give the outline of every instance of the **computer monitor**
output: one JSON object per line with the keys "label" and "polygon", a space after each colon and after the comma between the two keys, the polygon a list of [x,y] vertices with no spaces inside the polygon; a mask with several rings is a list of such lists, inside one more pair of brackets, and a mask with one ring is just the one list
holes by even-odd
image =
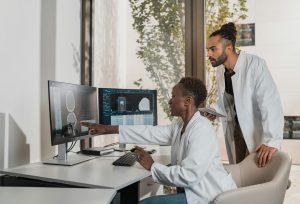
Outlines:
{"label": "computer monitor", "polygon": [[[103,88],[99,88],[99,121],[101,124],[114,125],[157,125],[157,90],[128,89]],[[125,145],[120,145],[120,149],[125,149]]]}
{"label": "computer monitor", "polygon": [[51,145],[59,145],[58,155],[58,159],[47,161],[45,163],[68,165],[72,165],[86,160],[92,157],[75,155],[71,158],[66,155],[67,142],[70,142],[91,137],[93,135],[89,135],[88,128],[81,126],[80,122],[85,121],[85,122],[98,123],[98,117],[97,88],[88,86],[72,84],[54,81],[48,81],[49,104],[51,139]]}

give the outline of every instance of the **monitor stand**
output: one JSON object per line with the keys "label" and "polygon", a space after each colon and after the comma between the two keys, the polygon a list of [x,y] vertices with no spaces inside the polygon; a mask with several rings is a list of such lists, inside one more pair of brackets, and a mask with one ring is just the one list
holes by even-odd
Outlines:
{"label": "monitor stand", "polygon": [[48,160],[42,162],[45,164],[62,165],[67,166],[71,166],[80,163],[96,158],[97,157],[91,156],[78,154],[74,155],[67,155],[67,143],[63,143],[65,144],[59,144],[58,147],[58,154],[57,158]]}

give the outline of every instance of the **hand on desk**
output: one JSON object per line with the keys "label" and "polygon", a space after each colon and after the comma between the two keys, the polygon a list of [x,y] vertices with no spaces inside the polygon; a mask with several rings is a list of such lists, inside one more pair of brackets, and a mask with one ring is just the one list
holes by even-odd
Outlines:
{"label": "hand on desk", "polygon": [[134,151],[138,156],[138,162],[146,169],[150,171],[151,167],[154,162],[154,161],[149,153],[148,153],[142,148],[138,146],[135,146],[135,151]]}

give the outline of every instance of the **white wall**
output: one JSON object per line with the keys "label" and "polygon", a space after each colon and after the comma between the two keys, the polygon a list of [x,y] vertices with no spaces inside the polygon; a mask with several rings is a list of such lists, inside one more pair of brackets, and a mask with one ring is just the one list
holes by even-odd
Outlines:
{"label": "white wall", "polygon": [[297,36],[300,31],[300,11],[299,13],[300,4],[300,0],[288,0],[284,1],[276,0],[248,0],[249,18],[243,22],[250,23],[255,23],[255,37],[256,42],[255,46],[242,47],[242,49],[260,56],[266,60],[272,75],[278,87],[281,98],[283,104],[284,114],[292,116],[300,115],[300,89],[297,82],[300,80],[300,65],[299,60],[300,54],[298,50],[300,46],[300,38]]}
{"label": "white wall", "polygon": [[[80,57],[76,57],[76,51],[80,51],[80,0],[62,0],[58,1],[54,0],[29,0],[25,1],[19,0],[11,0],[7,1],[1,1],[0,14],[0,23],[2,27],[0,34],[0,53],[1,57],[0,76],[0,112],[5,113],[5,138],[6,148],[0,150],[5,153],[5,167],[18,165],[25,161],[35,162],[48,155],[54,154],[54,148],[50,148],[48,105],[46,84],[48,79],[56,80],[75,83],[79,83],[80,76],[79,71]],[[24,147],[28,146],[28,151],[25,155],[26,149],[18,150],[20,145]],[[8,144],[9,140],[12,144]]]}
{"label": "white wall", "polygon": [[1,2],[0,13],[0,23],[2,27],[0,34],[0,42],[1,46],[0,51],[1,60],[0,73],[0,93],[1,97],[0,104],[0,112],[6,113],[6,120],[10,116],[13,121],[15,121],[14,126],[20,129],[17,135],[6,134],[6,139],[13,137],[17,137],[21,140],[25,135],[27,144],[30,144],[30,155],[23,155],[27,158],[31,158],[34,162],[39,159],[40,152],[39,143],[40,143],[39,130],[40,123],[39,116],[39,81],[40,53],[40,10],[41,2],[37,0],[23,1],[12,0]]}
{"label": "white wall", "polygon": [[5,143],[4,139],[5,135],[5,115],[4,113],[0,113],[0,169],[4,168],[4,147]]}
{"label": "white wall", "polygon": [[81,50],[80,42],[81,40],[81,0],[57,0],[56,31],[56,80],[66,82],[80,84],[80,66],[81,56],[80,58]]}

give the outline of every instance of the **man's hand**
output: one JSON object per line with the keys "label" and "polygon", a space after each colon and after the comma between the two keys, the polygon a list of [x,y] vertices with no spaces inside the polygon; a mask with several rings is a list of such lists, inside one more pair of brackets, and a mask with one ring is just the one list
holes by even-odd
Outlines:
{"label": "man's hand", "polygon": [[203,116],[207,118],[211,121],[215,120],[216,118],[216,116],[212,114],[205,112],[204,111]]}
{"label": "man's hand", "polygon": [[151,169],[151,167],[154,162],[154,161],[150,155],[150,154],[146,152],[143,148],[136,146],[134,151],[138,156],[138,161],[141,165],[142,166],[146,169],[150,171]]}
{"label": "man's hand", "polygon": [[258,167],[263,167],[270,162],[271,159],[273,155],[277,150],[278,152],[278,149],[273,147],[271,147],[264,145],[261,145],[257,146],[255,150],[257,154],[257,161]]}
{"label": "man's hand", "polygon": [[214,108],[200,108],[199,110],[201,114],[202,115],[211,121],[215,120],[216,119],[216,115],[212,113],[216,112]]}

